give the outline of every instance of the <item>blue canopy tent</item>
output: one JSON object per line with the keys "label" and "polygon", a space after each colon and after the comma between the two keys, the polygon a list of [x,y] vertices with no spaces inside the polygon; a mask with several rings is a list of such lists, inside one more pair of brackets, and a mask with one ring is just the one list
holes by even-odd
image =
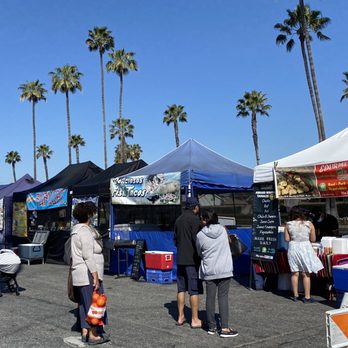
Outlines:
{"label": "blue canopy tent", "polygon": [[30,189],[40,184],[40,182],[32,178],[29,174],[25,174],[25,175],[12,184],[7,185],[6,184],[4,188],[0,189],[0,200],[3,199],[3,205],[4,217],[2,229],[0,229],[0,249],[3,247],[8,247],[12,245],[12,217],[13,207],[12,203],[13,193],[21,191]]}
{"label": "blue canopy tent", "polygon": [[[174,150],[167,154],[157,161],[127,175],[135,176],[146,175],[153,175],[161,173],[181,172],[181,189],[187,195],[195,195],[199,193],[211,192],[209,193],[239,191],[251,191],[253,182],[253,170],[247,167],[232,161],[222,156],[194,140],[190,139]],[[121,238],[128,239],[146,239],[148,250],[155,250],[172,251],[176,254],[176,249],[173,242],[173,232],[147,231],[138,231],[124,232],[120,231]],[[245,231],[238,230],[234,231],[238,234],[244,243],[250,246],[251,240],[251,229],[245,229]],[[111,209],[110,213],[111,227],[111,237],[113,238],[115,234],[113,230],[115,218],[115,209]],[[248,265],[242,267],[244,272],[249,273]],[[169,234],[167,237],[163,233]]]}

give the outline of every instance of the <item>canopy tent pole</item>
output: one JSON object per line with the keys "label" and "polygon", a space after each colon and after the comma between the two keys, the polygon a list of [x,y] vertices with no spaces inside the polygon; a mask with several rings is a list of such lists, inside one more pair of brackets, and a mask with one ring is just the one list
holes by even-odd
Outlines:
{"label": "canopy tent pole", "polygon": [[114,218],[114,207],[110,199],[110,212],[109,216],[110,216],[109,222],[110,226],[110,233],[109,237],[111,240],[115,240],[114,223],[115,219]]}

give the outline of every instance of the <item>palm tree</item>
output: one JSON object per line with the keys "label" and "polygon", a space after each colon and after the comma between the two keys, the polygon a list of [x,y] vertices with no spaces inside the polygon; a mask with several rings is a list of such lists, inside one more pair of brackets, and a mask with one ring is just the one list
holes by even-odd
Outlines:
{"label": "palm tree", "polygon": [[[347,86],[343,91],[343,95],[342,95],[340,100],[341,102],[345,99],[348,99],[348,88]],[[342,80],[342,82],[343,82],[348,86],[348,72],[344,72],[345,79]]]}
{"label": "palm tree", "polygon": [[[119,106],[119,119],[122,119],[122,106],[123,84],[123,76],[127,75],[131,71],[137,71],[138,68],[137,63],[134,58],[135,52],[127,52],[123,49],[115,51],[109,53],[109,57],[113,60],[107,62],[106,67],[108,72],[114,72],[119,76],[120,80]],[[125,163],[126,152],[124,148],[123,149],[124,143],[124,139],[121,139],[121,161]]]}
{"label": "palm tree", "polygon": [[[121,147],[119,143],[116,147],[115,145],[114,162],[115,163],[119,163],[117,164],[123,163],[121,157],[121,151],[120,149]],[[127,143],[123,144],[125,145],[126,157],[128,161],[129,151],[129,147]]]}
{"label": "palm tree", "polygon": [[18,152],[16,151],[11,151],[7,153],[5,159],[5,163],[11,164],[12,166],[14,182],[16,182],[16,178],[15,165],[17,162],[21,161],[21,158]]}
{"label": "palm tree", "polygon": [[114,39],[111,35],[111,31],[106,28],[108,27],[94,27],[94,29],[89,31],[89,36],[86,42],[90,51],[99,51],[100,61],[101,77],[102,111],[103,130],[104,140],[104,154],[105,170],[107,167],[107,156],[106,133],[106,120],[104,98],[104,73],[103,54],[114,47]]}
{"label": "palm tree", "polygon": [[[122,151],[127,150],[126,138],[133,138],[134,128],[134,127],[131,123],[131,119],[123,119],[125,118],[119,119],[120,118],[117,119],[112,121],[112,123],[110,126],[110,138],[113,139],[117,136],[120,142],[120,146],[118,148],[117,153],[119,153],[120,158],[120,162],[117,163],[124,163],[128,160],[121,155],[121,149],[122,147]],[[122,143],[123,140],[123,145]]]}
{"label": "palm tree", "polygon": [[276,37],[276,43],[279,45],[286,44],[286,48],[289,53],[291,51],[295,43],[293,36],[297,35],[300,41],[302,56],[305,68],[306,77],[317,126],[319,141],[325,140],[325,130],[318,88],[312,52],[310,42],[312,38],[309,33],[311,32],[315,33],[318,39],[322,41],[331,39],[322,33],[322,31],[330,22],[329,17],[322,17],[320,11],[311,10],[308,5],[304,6],[303,4],[303,0],[300,0],[300,3],[294,11],[287,10],[288,18],[283,21],[283,23],[278,23],[273,27],[282,33]]}
{"label": "palm tree", "polygon": [[143,151],[142,150],[140,145],[138,144],[134,144],[129,146],[129,158],[133,161],[139,160]]}
{"label": "palm tree", "polygon": [[71,137],[70,111],[69,106],[69,93],[74,93],[78,90],[82,91],[82,86],[80,82],[80,79],[83,75],[78,69],[76,65],[69,65],[67,64],[60,68],[56,68],[55,71],[48,73],[52,78],[52,90],[55,94],[59,91],[65,94],[66,98],[67,125],[68,131],[68,152],[69,166],[72,162],[71,155],[71,147],[70,143]]}
{"label": "palm tree", "polygon": [[48,175],[48,171],[47,160],[50,159],[53,153],[53,152],[48,145],[44,144],[37,146],[37,158],[38,160],[41,156],[43,159],[45,171],[46,181],[49,179]]}
{"label": "palm tree", "polygon": [[79,135],[72,135],[70,145],[75,149],[76,153],[76,162],[79,163],[79,146],[85,146],[85,140]]}
{"label": "palm tree", "polygon": [[257,126],[257,114],[266,116],[270,116],[267,111],[271,109],[271,105],[266,104],[267,100],[266,95],[263,93],[254,90],[250,92],[245,92],[243,98],[239,99],[236,108],[238,112],[236,117],[246,117],[251,115],[251,122],[253,138],[254,145],[257,165],[259,165],[260,160],[259,151],[258,141]]}
{"label": "palm tree", "polygon": [[33,150],[34,170],[34,179],[36,179],[36,135],[35,112],[35,107],[36,103],[42,100],[46,101],[45,95],[48,91],[43,87],[44,85],[38,80],[27,82],[19,86],[19,90],[21,91],[20,100],[22,101],[27,100],[32,103],[32,115],[33,137]]}
{"label": "palm tree", "polygon": [[173,104],[167,108],[164,113],[163,123],[166,123],[168,127],[172,122],[174,125],[175,139],[176,143],[176,147],[179,147],[179,136],[178,121],[181,122],[187,122],[187,114],[184,110],[184,106],[180,105]]}

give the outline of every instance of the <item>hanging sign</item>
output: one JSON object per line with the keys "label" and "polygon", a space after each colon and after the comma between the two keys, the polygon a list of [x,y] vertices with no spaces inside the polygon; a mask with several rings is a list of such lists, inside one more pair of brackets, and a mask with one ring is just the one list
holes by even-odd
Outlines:
{"label": "hanging sign", "polygon": [[4,228],[4,223],[5,215],[4,204],[3,199],[0,199],[0,230],[1,232]]}
{"label": "hanging sign", "polygon": [[180,205],[180,180],[181,172],[174,172],[176,173],[171,173],[137,176],[129,176],[111,179],[110,187],[112,204],[135,205]]}
{"label": "hanging sign", "polygon": [[68,189],[57,189],[55,190],[42,192],[30,193],[27,196],[26,202],[28,210],[43,210],[56,208],[63,207],[67,207],[68,195]]}
{"label": "hanging sign", "polygon": [[12,232],[13,236],[22,237],[27,237],[27,213],[26,204],[23,202],[14,202],[13,205],[13,215]]}
{"label": "hanging sign", "polygon": [[275,190],[273,182],[272,183],[254,184],[254,194],[253,217],[252,251],[251,249],[252,259],[273,260],[278,244],[278,230],[279,222],[278,201],[275,196]]}
{"label": "hanging sign", "polygon": [[299,167],[276,168],[275,171],[277,197],[282,198],[298,198],[343,197],[348,197],[348,161],[342,161],[311,166]]}

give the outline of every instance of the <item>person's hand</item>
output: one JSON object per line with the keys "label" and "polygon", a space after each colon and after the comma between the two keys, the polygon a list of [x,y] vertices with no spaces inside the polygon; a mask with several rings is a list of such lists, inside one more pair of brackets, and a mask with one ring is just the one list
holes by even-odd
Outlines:
{"label": "person's hand", "polygon": [[94,291],[98,291],[99,287],[99,281],[97,273],[93,274],[93,287]]}

